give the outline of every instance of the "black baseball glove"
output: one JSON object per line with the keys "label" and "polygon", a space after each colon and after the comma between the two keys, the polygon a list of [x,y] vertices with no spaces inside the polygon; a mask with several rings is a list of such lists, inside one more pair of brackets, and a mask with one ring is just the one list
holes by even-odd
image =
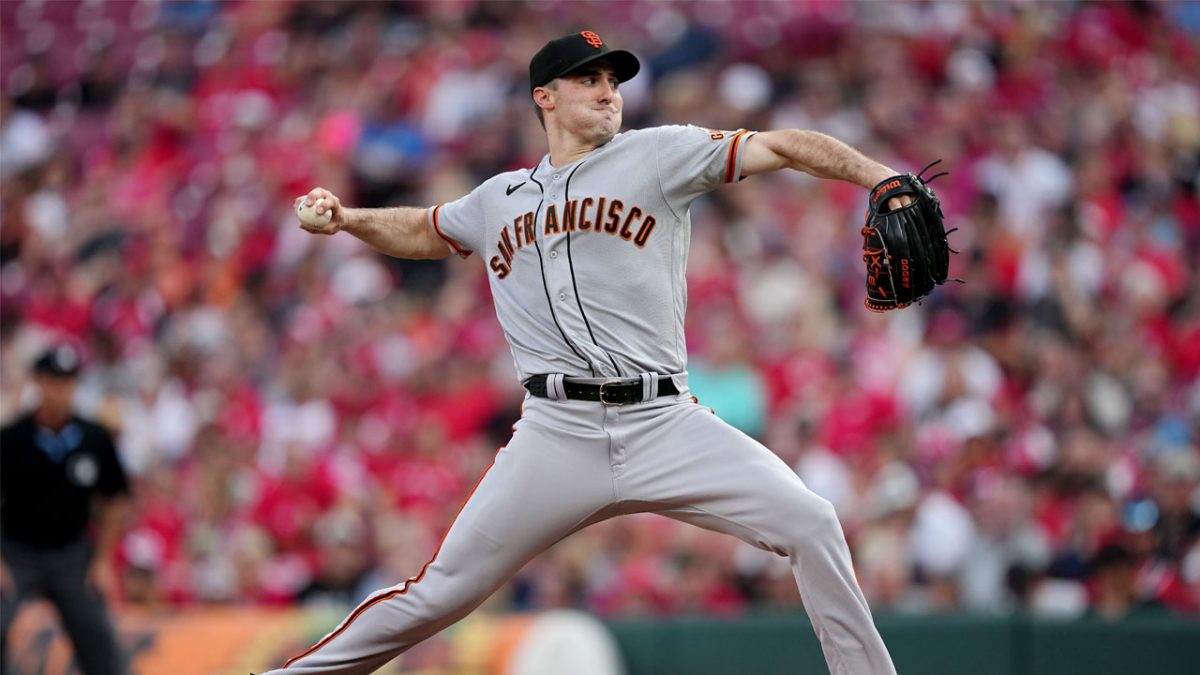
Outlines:
{"label": "black baseball glove", "polygon": [[[950,252],[958,253],[948,245],[947,235],[954,230],[945,230],[939,201],[927,184],[944,173],[924,179],[923,173],[939,162],[935,162],[918,173],[893,176],[881,182],[871,190],[865,224],[861,232],[863,236],[863,257],[867,272],[865,305],[871,310],[881,312],[905,307],[929,295],[935,287],[947,281]],[[909,194],[913,202],[901,208],[890,210],[887,204],[890,198]]]}

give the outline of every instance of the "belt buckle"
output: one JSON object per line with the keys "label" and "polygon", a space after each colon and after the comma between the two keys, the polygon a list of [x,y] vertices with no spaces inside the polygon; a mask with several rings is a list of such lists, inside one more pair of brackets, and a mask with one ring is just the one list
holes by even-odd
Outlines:
{"label": "belt buckle", "polygon": [[605,388],[611,385],[616,386],[622,384],[619,382],[606,382],[608,381],[600,383],[599,388],[599,399],[601,403],[608,407],[619,407],[625,403],[622,401],[610,401],[605,399]]}

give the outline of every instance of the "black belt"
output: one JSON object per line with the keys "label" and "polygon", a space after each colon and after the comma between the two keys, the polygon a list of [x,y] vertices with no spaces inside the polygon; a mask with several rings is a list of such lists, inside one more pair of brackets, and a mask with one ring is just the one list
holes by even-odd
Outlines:
{"label": "black belt", "polygon": [[[644,390],[641,378],[614,380],[596,384],[574,382],[564,379],[563,388],[567,399],[603,402],[607,405],[619,405],[642,402]],[[535,397],[550,398],[548,391],[548,375],[533,375],[523,382],[524,387]],[[670,377],[659,377],[657,391],[659,396],[674,395],[680,393]]]}

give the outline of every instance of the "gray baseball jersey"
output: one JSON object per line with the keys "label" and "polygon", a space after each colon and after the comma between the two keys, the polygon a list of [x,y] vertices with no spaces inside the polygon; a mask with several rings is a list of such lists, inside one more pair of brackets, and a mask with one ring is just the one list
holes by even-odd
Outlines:
{"label": "gray baseball jersey", "polygon": [[[367,674],[471,612],[534,555],[589,524],[626,513],[648,511],[732,535],[788,558],[832,674],[839,675],[894,675],[894,669],[854,575],[849,551],[831,504],[813,493],[777,455],[695,403],[687,387],[684,335],[685,273],[689,239],[689,205],[697,196],[739,179],[748,131],[723,132],[691,127],[663,127],[623,133],[571,164],[554,168],[546,157],[534,168],[498,175],[462,199],[430,209],[430,225],[463,257],[477,252],[489,270],[495,305],[523,382],[541,376],[546,385],[536,395],[531,387],[512,437],[473,490],[429,562],[412,578],[372,594],[317,644],[292,659],[279,674]],[[618,379],[643,382],[641,395],[613,406],[603,392]],[[580,399],[580,392],[602,380],[598,399]]]}
{"label": "gray baseball jersey", "polygon": [[665,374],[685,371],[684,315],[687,299],[685,272],[690,241],[689,205],[695,198],[740,177],[742,150],[753,131],[720,132],[692,126],[669,126],[624,132],[572,164],[553,168],[547,155],[536,167],[500,174],[461,199],[431,209],[431,224],[459,255],[480,254],[488,267],[497,315],[508,339],[521,379],[537,373],[563,373],[569,376],[628,377],[644,372]]}

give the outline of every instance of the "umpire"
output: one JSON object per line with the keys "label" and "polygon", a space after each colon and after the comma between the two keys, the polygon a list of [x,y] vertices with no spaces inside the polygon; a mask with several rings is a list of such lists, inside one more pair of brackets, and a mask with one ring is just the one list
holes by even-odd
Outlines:
{"label": "umpire", "polygon": [[64,628],[74,647],[77,663],[85,675],[126,674],[127,670],[106,605],[105,594],[111,590],[114,580],[110,556],[117,541],[129,491],[127,477],[118,460],[112,435],[101,426],[74,414],[72,404],[80,361],[74,349],[61,345],[43,354],[34,364],[35,380],[41,394],[38,408],[0,430],[0,566],[3,672],[9,672],[7,637],[20,604],[31,595],[42,595],[57,607]]}

